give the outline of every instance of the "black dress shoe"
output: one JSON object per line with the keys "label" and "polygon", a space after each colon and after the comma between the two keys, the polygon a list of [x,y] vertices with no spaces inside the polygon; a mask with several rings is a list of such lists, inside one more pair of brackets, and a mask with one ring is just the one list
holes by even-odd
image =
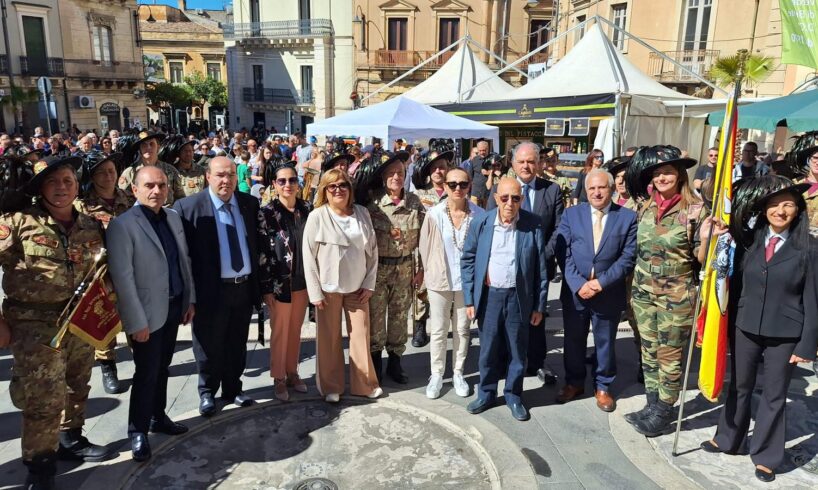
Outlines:
{"label": "black dress shoe", "polygon": [[212,394],[206,393],[202,394],[200,398],[199,411],[202,416],[207,417],[211,416],[216,413],[217,409],[215,401]]}
{"label": "black dress shoe", "polygon": [[547,385],[555,385],[557,381],[557,377],[550,369],[546,368],[541,368],[536,371],[537,378],[544,384]]}
{"label": "black dress shoe", "polygon": [[183,424],[174,422],[166,415],[160,420],[153,418],[151,419],[149,431],[153,433],[163,433],[169,435],[179,435],[188,432],[188,427]]}
{"label": "black dress shoe", "polygon": [[756,478],[761,481],[767,483],[771,482],[775,480],[775,471],[767,472],[759,468],[755,468],[755,474]]}
{"label": "black dress shoe", "polygon": [[495,405],[495,400],[491,400],[483,399],[478,398],[467,405],[467,411],[471,414],[478,414],[483,412],[491,408]]}
{"label": "black dress shoe", "polygon": [[707,441],[703,441],[700,445],[700,448],[704,451],[708,453],[719,453],[724,452],[710,440],[705,440]]}
{"label": "black dress shoe", "polygon": [[132,457],[134,461],[141,462],[148,460],[151,456],[151,449],[148,440],[147,435],[143,433],[134,433],[130,435],[132,450]]}
{"label": "black dress shoe", "polygon": [[238,394],[233,400],[234,404],[240,407],[249,407],[255,403],[253,399],[248,396],[243,394]]}
{"label": "black dress shoe", "polygon": [[529,412],[526,408],[521,402],[507,404],[514,418],[519,421],[524,421],[529,420],[530,416]]}

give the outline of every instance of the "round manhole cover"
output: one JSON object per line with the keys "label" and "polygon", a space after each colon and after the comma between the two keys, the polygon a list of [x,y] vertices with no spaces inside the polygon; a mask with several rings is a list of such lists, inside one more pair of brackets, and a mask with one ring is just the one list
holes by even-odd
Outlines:
{"label": "round manhole cover", "polygon": [[338,490],[338,486],[330,480],[323,478],[311,478],[295,484],[294,490]]}

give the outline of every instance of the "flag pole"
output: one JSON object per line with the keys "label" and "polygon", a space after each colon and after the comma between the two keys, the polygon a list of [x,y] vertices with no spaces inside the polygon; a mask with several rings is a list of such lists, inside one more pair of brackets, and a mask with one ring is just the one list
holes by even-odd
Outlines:
{"label": "flag pole", "polygon": [[[685,364],[683,382],[681,392],[681,399],[679,407],[673,445],[671,453],[673,457],[678,457],[678,443],[683,417],[690,372],[690,368],[698,331],[696,327],[700,313],[703,281],[701,279],[698,290],[691,335],[689,342],[687,357]],[[746,48],[738,51],[739,66],[733,93],[733,104],[731,110],[725,113],[725,121],[731,121],[736,109],[741,91],[741,84],[745,74],[745,65],[749,54]],[[705,245],[706,249],[705,265],[713,259],[710,255],[710,247],[715,221],[711,220],[710,231],[707,242]],[[731,141],[730,136],[722,131],[720,149],[721,155],[726,155]],[[713,189],[720,189],[724,171],[720,175],[716,175],[717,182]],[[709,216],[713,217],[717,206],[713,205]],[[718,196],[713,196],[714,204]],[[723,162],[724,165],[732,162]]]}

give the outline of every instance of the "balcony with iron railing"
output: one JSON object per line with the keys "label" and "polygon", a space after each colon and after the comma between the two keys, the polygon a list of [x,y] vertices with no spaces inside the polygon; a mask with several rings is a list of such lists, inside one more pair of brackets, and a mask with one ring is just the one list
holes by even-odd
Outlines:
{"label": "balcony with iron railing", "polygon": [[224,40],[233,40],[237,41],[260,38],[265,39],[298,38],[331,36],[333,32],[332,20],[328,19],[304,19],[300,20],[273,21],[265,22],[235,23],[223,25]]}
{"label": "balcony with iron railing", "polygon": [[[661,53],[679,64],[678,65],[667,60],[655,52],[650,52],[648,73],[661,82],[698,83],[698,79],[694,76],[690,72],[704,78],[709,76],[710,68],[719,56],[719,50],[682,50],[678,51],[668,51]],[[689,72],[677,66],[684,66]]]}
{"label": "balcony with iron railing", "polygon": [[0,56],[0,74],[3,75],[8,75],[10,72],[9,62],[9,58],[8,55],[3,54],[1,55]]}
{"label": "balcony with iron railing", "polygon": [[128,81],[138,81],[144,79],[144,64],[136,62],[104,61],[87,59],[64,59],[64,65],[65,75],[68,77],[91,80]]}
{"label": "balcony with iron railing", "polygon": [[20,56],[20,67],[22,76],[46,76],[53,77],[64,76],[64,62],[63,58],[34,58],[26,56]]}
{"label": "balcony with iron railing", "polygon": [[280,105],[306,106],[314,104],[314,91],[310,90],[297,90],[254,87],[244,87],[242,93],[244,102],[251,103],[258,103]]}
{"label": "balcony with iron railing", "polygon": [[[416,66],[435,55],[437,51],[394,50],[393,50],[381,49],[358,53],[358,67],[381,68],[408,69]],[[420,69],[433,70],[438,69],[450,59],[455,51],[451,50],[441,54],[440,56],[426,64]]]}

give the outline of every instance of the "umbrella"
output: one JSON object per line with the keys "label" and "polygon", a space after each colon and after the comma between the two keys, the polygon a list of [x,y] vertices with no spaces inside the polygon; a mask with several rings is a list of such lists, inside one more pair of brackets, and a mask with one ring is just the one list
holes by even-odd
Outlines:
{"label": "umbrella", "polygon": [[[800,132],[812,130],[818,128],[818,90],[810,90],[765,101],[741,106],[738,112],[738,124],[739,128],[759,129],[769,132],[773,132],[777,126],[785,126],[794,132]],[[724,118],[724,110],[712,112],[708,115],[708,124],[715,126],[721,125]]]}

